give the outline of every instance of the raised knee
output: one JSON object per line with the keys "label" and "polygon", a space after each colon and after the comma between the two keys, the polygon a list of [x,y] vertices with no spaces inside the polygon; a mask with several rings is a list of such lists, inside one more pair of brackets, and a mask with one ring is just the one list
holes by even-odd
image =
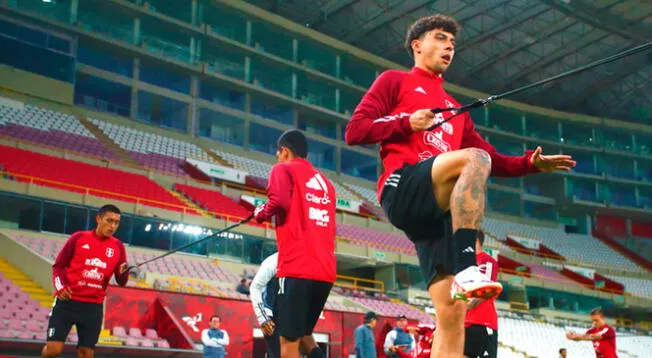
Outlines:
{"label": "raised knee", "polygon": [[466,154],[466,159],[475,166],[479,166],[483,168],[491,168],[491,157],[488,152],[482,149],[476,148],[468,148],[464,150]]}

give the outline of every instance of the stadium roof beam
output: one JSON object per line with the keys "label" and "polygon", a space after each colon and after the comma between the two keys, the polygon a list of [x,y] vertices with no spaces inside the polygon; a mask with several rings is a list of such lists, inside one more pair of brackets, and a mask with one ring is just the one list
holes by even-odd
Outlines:
{"label": "stadium roof beam", "polygon": [[[561,2],[553,0],[541,0],[553,8],[569,16],[610,33],[614,33],[626,39],[630,39],[639,42],[644,42],[649,41],[649,35],[652,34],[652,26],[647,25],[641,21],[633,23],[631,21],[624,19],[609,11],[610,8],[618,2],[618,1],[604,8],[597,8],[586,2],[581,0],[574,0],[567,2]],[[647,13],[642,18],[648,17],[651,13]]]}
{"label": "stadium roof beam", "polygon": [[[561,103],[562,108],[574,103],[582,103],[588,98],[609,88],[612,88],[612,86],[632,74],[642,69],[643,67],[648,65],[652,59],[652,55],[648,55],[646,59],[642,60],[638,63],[632,63],[625,65],[619,67],[619,70],[605,77],[603,77],[588,88],[586,88],[581,91],[573,91],[579,95],[575,96],[564,96],[566,100]],[[558,86],[552,86],[543,92],[548,92],[556,88]]]}
{"label": "stadium roof beam", "polygon": [[466,75],[463,79],[471,78],[476,75],[476,73],[492,65],[497,62],[505,59],[512,55],[517,53],[548,37],[553,34],[567,29],[575,25],[575,22],[568,23],[561,21],[549,27],[545,30],[538,33],[538,35],[533,41],[525,42],[518,46],[513,46],[507,51],[501,52],[495,56],[488,56],[486,60],[466,70]]}
{"label": "stadium roof beam", "polygon": [[456,48],[456,53],[459,53],[472,46],[481,43],[487,39],[497,35],[535,17],[540,15],[545,12],[551,10],[547,7],[542,5],[530,9],[521,13],[517,16],[513,17],[499,26],[495,27],[489,31],[482,32],[482,35],[466,40]]}
{"label": "stadium roof beam", "polygon": [[358,0],[331,0],[319,10],[321,15],[320,19],[310,24],[312,28],[315,28],[328,19],[328,17],[337,13]]}
{"label": "stadium roof beam", "polygon": [[349,43],[353,43],[365,36],[365,35],[403,15],[410,13],[431,4],[436,0],[420,0],[418,1],[404,1],[393,7],[388,11],[382,12],[380,16],[375,17],[361,27],[354,29],[344,36],[343,41]]}
{"label": "stadium roof beam", "polygon": [[[487,10],[486,8],[479,6],[475,6],[476,11],[472,13],[461,18],[455,18],[463,26],[465,21],[469,20],[473,18],[486,12]],[[404,46],[402,40],[394,46],[382,52],[384,57],[388,57],[389,55],[394,53],[399,50],[402,50]],[[456,13],[457,13],[471,6],[463,2],[460,6],[448,11],[448,14],[454,17]],[[503,1],[491,6],[494,8],[504,5],[508,3],[513,0],[501,0]]]}
{"label": "stadium roof beam", "polygon": [[617,94],[618,103],[620,103],[615,106],[605,106],[609,114],[615,114],[619,113],[621,108],[626,105],[630,103],[629,99],[630,99],[641,94],[642,92],[648,95],[642,97],[650,98],[649,93],[647,90],[647,86],[650,86],[652,79],[652,67],[650,67],[647,74],[639,75],[641,77],[646,79],[633,84],[629,90],[623,93]]}
{"label": "stadium roof beam", "polygon": [[502,87],[501,91],[508,89],[517,84],[523,79],[532,73],[538,71],[552,63],[572,54],[585,47],[602,40],[609,35],[600,30],[593,29],[589,33],[582,37],[577,41],[573,41],[559,50],[552,53],[529,65],[519,72],[511,77],[511,79]]}

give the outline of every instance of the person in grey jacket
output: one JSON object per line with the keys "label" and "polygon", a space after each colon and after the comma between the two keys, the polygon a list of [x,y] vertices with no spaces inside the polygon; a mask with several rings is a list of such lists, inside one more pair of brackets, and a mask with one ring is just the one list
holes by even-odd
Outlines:
{"label": "person in grey jacket", "polygon": [[364,317],[363,324],[356,328],[354,332],[355,350],[356,358],[375,358],[377,357],[375,341],[373,330],[377,323],[377,315],[373,312],[367,312]]}

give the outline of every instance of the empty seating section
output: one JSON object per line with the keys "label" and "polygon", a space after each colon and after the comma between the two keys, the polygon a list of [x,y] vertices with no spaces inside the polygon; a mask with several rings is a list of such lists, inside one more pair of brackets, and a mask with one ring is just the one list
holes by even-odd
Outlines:
{"label": "empty seating section", "polygon": [[639,336],[623,334],[618,333],[617,338],[617,346],[618,350],[623,350],[632,355],[639,357],[649,357],[652,350],[652,337],[648,336]]}
{"label": "empty seating section", "polygon": [[501,220],[487,217],[484,221],[484,229],[503,240],[504,240],[508,234],[519,234],[538,239],[543,244],[572,261],[580,261],[588,263],[592,263],[599,266],[608,266],[635,271],[641,270],[637,265],[592,236],[566,233],[563,230],[529,225]]}
{"label": "empty seating section", "polygon": [[216,149],[210,149],[215,153],[228,162],[232,164],[235,168],[240,169],[246,171],[250,175],[262,178],[268,178],[271,170],[272,164],[244,157],[226,152]]}
{"label": "empty seating section", "polygon": [[499,346],[497,352],[497,356],[503,358],[527,358],[524,354],[519,352],[515,352],[508,348]]}
{"label": "empty seating section", "polygon": [[218,214],[224,214],[222,217],[235,221],[248,217],[251,213],[251,212],[230,198],[214,190],[205,189],[184,184],[176,183],[174,185],[174,189],[186,197],[200,206],[214,213],[217,217],[221,216]]}
{"label": "empty seating section", "polygon": [[644,279],[634,278],[621,276],[605,275],[610,279],[620,283],[625,286],[625,291],[637,296],[651,298],[652,300],[652,280],[648,279]]}
{"label": "empty seating section", "polygon": [[0,328],[0,338],[37,339],[45,339],[45,331],[44,322],[47,322],[48,316],[50,309],[39,304],[39,302],[33,299],[17,285],[15,284],[0,271]]}
{"label": "empty seating section", "polygon": [[99,127],[99,129],[123,149],[127,151],[130,156],[143,166],[160,171],[167,172],[179,175],[186,175],[183,166],[186,157],[189,157],[206,161],[212,161],[209,155],[196,145],[191,143],[158,135],[152,133],[89,118],[89,120]]}
{"label": "empty seating section", "polygon": [[576,286],[580,286],[577,282],[570,279],[558,272],[552,269],[539,264],[527,262],[527,266],[531,268],[531,274],[541,279],[552,283],[569,285]]}
{"label": "empty seating section", "polygon": [[[187,211],[194,213],[193,209],[187,209],[184,203],[173,196],[162,187],[153,181],[141,175],[60,158],[54,157],[10,147],[0,146],[0,163],[7,172],[38,178],[32,180],[36,184],[75,192],[84,193],[130,202],[139,202],[144,205],[175,211]],[[29,179],[18,178],[19,181],[29,181]]]}
{"label": "empty seating section", "polygon": [[159,348],[170,348],[169,344],[166,340],[159,337],[155,329],[147,329],[143,330],[136,327],[132,327],[127,330],[123,327],[119,326],[112,327],[113,340],[118,341],[127,346],[136,346],[152,348],[154,347]]}
{"label": "empty seating section", "polygon": [[418,310],[406,304],[387,301],[383,301],[369,298],[355,297],[350,297],[351,300],[366,307],[375,312],[388,317],[396,317],[399,315],[404,315],[410,319],[418,320],[421,323],[430,324],[434,324],[435,320],[431,316],[424,312]]}
{"label": "empty seating section", "polygon": [[[269,178],[269,174],[272,168],[272,164],[244,157],[219,150],[215,149],[210,149],[225,160],[233,165],[237,168],[246,171],[249,175],[265,179]],[[337,193],[337,197],[346,199],[359,200],[356,196],[337,182],[331,180],[332,183]]]}
{"label": "empty seating section", "polygon": [[0,136],[2,135],[35,143],[113,160],[118,160],[117,156],[107,148],[73,116],[26,104],[22,109],[0,104]]}
{"label": "empty seating section", "polygon": [[[379,206],[376,189],[371,189],[366,187],[355,185],[350,183],[346,183],[346,185],[352,189],[361,196],[371,203],[377,206]],[[372,184],[375,186],[375,183]]]}
{"label": "empty seating section", "polygon": [[337,235],[349,239],[353,243],[364,246],[369,246],[384,250],[412,255],[416,255],[413,243],[404,235],[387,232],[346,224],[337,224]]}
{"label": "empty seating section", "polygon": [[[526,320],[517,318],[503,317],[499,315],[499,330],[498,341],[506,345],[513,347],[528,354],[533,357],[557,357],[559,348],[563,347],[567,348],[568,357],[593,357],[595,354],[591,343],[586,341],[573,342],[566,339],[565,334],[567,329],[549,323],[539,322],[532,320]],[[581,330],[575,329],[576,332],[583,332],[588,328]]]}

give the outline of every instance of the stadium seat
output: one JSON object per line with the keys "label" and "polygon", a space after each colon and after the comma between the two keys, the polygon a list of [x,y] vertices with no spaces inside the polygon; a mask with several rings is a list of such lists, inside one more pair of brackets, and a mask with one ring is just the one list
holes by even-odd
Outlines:
{"label": "stadium seat", "polygon": [[0,103],[0,135],[48,146],[55,147],[84,154],[116,161],[120,159],[79,122],[74,116],[30,105],[24,105],[23,109],[14,108]]}
{"label": "stadium seat", "polygon": [[159,348],[165,348],[169,349],[170,347],[170,346],[167,340],[163,339],[163,340],[158,341],[156,345]]}
{"label": "stadium seat", "polygon": [[143,337],[142,332],[140,328],[131,327],[130,329],[129,327],[128,336],[130,337],[137,338],[141,338]]}
{"label": "stadium seat", "polygon": [[149,328],[145,330],[145,337],[152,340],[157,340],[159,339],[157,331],[153,329],[149,329]]}
{"label": "stadium seat", "polygon": [[137,339],[130,337],[128,337],[124,342],[125,345],[130,346],[139,346],[140,341]]}
{"label": "stadium seat", "polygon": [[118,337],[127,337],[127,333],[124,327],[119,326],[115,326],[112,331],[112,335]]}

